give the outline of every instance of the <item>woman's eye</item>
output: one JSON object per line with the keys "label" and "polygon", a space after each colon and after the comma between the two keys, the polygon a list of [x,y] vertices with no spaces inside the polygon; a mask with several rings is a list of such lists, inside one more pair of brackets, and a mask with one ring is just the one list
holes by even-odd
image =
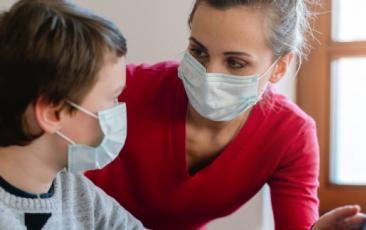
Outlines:
{"label": "woman's eye", "polygon": [[233,59],[229,59],[227,62],[229,67],[235,69],[239,69],[245,67],[246,63],[245,63],[242,61],[238,61]]}
{"label": "woman's eye", "polygon": [[208,57],[208,54],[204,51],[200,49],[192,48],[190,51],[193,56],[199,59],[203,59]]}

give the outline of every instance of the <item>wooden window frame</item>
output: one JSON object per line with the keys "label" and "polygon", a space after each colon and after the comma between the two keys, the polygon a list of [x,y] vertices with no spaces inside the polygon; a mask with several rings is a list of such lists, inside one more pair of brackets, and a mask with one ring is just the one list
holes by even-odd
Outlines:
{"label": "wooden window frame", "polygon": [[331,30],[332,16],[331,9],[332,0],[323,0],[320,8],[315,10],[320,13],[317,19],[314,23],[314,27],[317,32],[316,35],[317,39],[312,42],[313,49],[308,59],[303,64],[300,70],[297,85],[297,102],[303,109],[315,119],[317,126],[320,149],[320,187],[318,192],[320,200],[320,213],[324,213],[336,207],[347,204],[360,204],[363,209],[366,210],[366,186],[336,185],[330,181],[331,154],[330,149],[331,133],[331,61],[343,57],[349,57],[366,56],[366,42],[336,42],[332,41]]}

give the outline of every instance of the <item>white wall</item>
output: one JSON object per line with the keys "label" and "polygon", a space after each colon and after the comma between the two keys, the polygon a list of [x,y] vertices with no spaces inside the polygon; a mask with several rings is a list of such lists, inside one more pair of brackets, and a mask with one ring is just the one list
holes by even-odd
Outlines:
{"label": "white wall", "polygon": [[265,185],[261,191],[259,192],[248,202],[240,209],[233,214],[223,218],[215,220],[208,225],[208,230],[269,230],[274,229],[274,224],[272,208],[271,207],[269,189],[268,185]]}
{"label": "white wall", "polygon": [[[133,63],[139,63],[143,62],[152,63],[168,59],[179,59],[181,54],[185,49],[188,42],[188,28],[187,23],[188,15],[193,3],[192,0],[109,0],[103,1],[99,0],[73,0],[78,4],[94,11],[116,22],[128,40],[128,62]],[[252,230],[261,229],[266,230],[273,229],[273,224],[272,213],[270,204],[268,187],[266,187],[242,208],[234,214],[228,217],[214,221],[209,226],[209,230],[219,230],[223,229],[234,230],[238,229],[245,230]],[[293,77],[288,77],[277,86],[280,92],[287,94],[290,98],[295,99],[295,85]],[[0,0],[0,9],[5,9],[15,2],[14,0]]]}
{"label": "white wall", "polygon": [[128,62],[137,63],[145,62],[152,63],[168,59],[178,59],[180,54],[184,51],[188,42],[188,28],[186,20],[192,5],[192,0],[128,0],[111,0],[107,1],[93,0],[73,0],[77,3],[93,10],[98,13],[107,17],[117,23],[127,38],[128,42]]}

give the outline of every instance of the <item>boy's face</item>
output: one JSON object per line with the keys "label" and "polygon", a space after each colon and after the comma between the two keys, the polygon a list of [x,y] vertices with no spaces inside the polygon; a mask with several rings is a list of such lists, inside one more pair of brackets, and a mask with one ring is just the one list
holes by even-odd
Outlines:
{"label": "boy's face", "polygon": [[[91,112],[96,114],[100,111],[113,107],[116,103],[118,97],[124,89],[126,82],[125,57],[116,57],[111,55],[106,58],[105,63],[100,72],[96,83],[86,96],[79,106],[84,108]],[[63,133],[76,143],[79,144],[84,144],[92,146],[97,146],[101,141],[103,137],[98,120],[78,110],[76,110],[74,114],[69,117],[61,129]]]}

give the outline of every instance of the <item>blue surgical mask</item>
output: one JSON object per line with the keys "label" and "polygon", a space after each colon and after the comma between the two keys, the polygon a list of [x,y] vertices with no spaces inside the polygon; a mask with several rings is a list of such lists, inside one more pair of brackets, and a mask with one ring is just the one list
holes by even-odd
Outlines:
{"label": "blue surgical mask", "polygon": [[268,73],[269,70],[276,64],[278,59],[261,75],[257,74],[246,76],[240,76],[218,73],[207,73],[205,67],[200,64],[189,52],[186,52],[182,61],[178,69],[178,77],[182,80],[190,103],[197,112],[202,116],[210,120],[217,121],[227,121],[233,119],[249,109],[259,101],[261,94],[259,91],[259,80]]}
{"label": "blue surgical mask", "polygon": [[104,136],[101,142],[97,147],[93,147],[82,144],[77,144],[61,132],[56,133],[65,140],[70,143],[68,147],[68,163],[66,168],[70,172],[75,172],[96,169],[100,169],[104,167],[115,159],[124,145],[127,133],[126,112],[126,105],[123,103],[118,104],[111,108],[101,111],[97,115],[79,106],[72,102],[68,101],[69,104],[88,115],[94,118],[98,119],[100,127]]}

